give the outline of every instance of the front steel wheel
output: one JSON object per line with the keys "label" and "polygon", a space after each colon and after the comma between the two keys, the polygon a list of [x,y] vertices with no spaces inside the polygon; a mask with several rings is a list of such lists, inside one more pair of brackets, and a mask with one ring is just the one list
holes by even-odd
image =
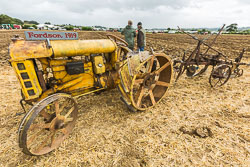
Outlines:
{"label": "front steel wheel", "polygon": [[78,113],[78,108],[76,103],[74,99],[70,95],[64,94],[54,94],[42,100],[33,106],[31,110],[26,114],[20,124],[18,132],[19,134],[19,146],[25,154],[32,155],[42,155],[50,152],[55,149],[59,147],[62,142],[67,138],[72,131],[76,121]]}

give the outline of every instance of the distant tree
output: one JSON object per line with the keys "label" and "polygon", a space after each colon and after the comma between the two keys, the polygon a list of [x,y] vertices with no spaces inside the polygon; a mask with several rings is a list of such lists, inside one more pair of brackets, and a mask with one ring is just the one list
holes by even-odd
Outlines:
{"label": "distant tree", "polygon": [[0,24],[15,24],[22,25],[23,23],[20,19],[14,18],[11,17],[7,15],[1,14],[0,17]]}
{"label": "distant tree", "polygon": [[13,23],[12,24],[24,25],[23,24],[23,23],[20,19],[14,18],[13,19]]}
{"label": "distant tree", "polygon": [[32,27],[35,27],[33,28],[37,29],[37,25],[33,24]]}
{"label": "distant tree", "polygon": [[91,27],[82,27],[81,29],[84,31],[92,31],[94,29]]}
{"label": "distant tree", "polygon": [[27,29],[31,26],[26,24],[25,24],[21,27],[24,29]]}
{"label": "distant tree", "polygon": [[246,30],[244,30],[239,33],[241,34],[246,34],[244,35],[250,34],[250,29]]}
{"label": "distant tree", "polygon": [[73,30],[75,28],[72,26],[66,26],[65,29],[68,30]]}
{"label": "distant tree", "polygon": [[238,24],[236,23],[232,23],[234,24],[230,24],[230,25],[226,27],[226,31],[232,33],[238,32],[237,31],[238,27],[237,29]]}
{"label": "distant tree", "polygon": [[167,28],[168,31],[172,30],[170,29],[172,28]]}
{"label": "distant tree", "polygon": [[207,34],[205,33],[211,34],[211,31],[208,30],[203,28],[202,30],[200,29],[197,30],[198,34]]}
{"label": "distant tree", "polygon": [[2,14],[0,16],[0,24],[11,24],[12,20],[12,18],[6,15]]}
{"label": "distant tree", "polygon": [[46,22],[43,24],[51,25],[51,23],[50,22]]}

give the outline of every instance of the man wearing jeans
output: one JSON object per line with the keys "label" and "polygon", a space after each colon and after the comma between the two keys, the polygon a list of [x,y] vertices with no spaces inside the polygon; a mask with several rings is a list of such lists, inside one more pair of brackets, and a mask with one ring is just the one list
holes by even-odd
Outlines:
{"label": "man wearing jeans", "polygon": [[137,43],[138,51],[144,51],[144,47],[146,46],[146,33],[144,29],[142,28],[142,24],[140,21],[137,25],[138,30],[137,39]]}

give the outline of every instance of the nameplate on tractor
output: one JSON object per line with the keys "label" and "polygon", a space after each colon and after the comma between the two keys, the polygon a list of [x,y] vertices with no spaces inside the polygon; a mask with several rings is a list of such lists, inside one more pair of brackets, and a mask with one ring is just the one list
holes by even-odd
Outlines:
{"label": "nameplate on tractor", "polygon": [[48,39],[53,40],[78,40],[78,33],[76,32],[61,32],[45,31],[25,31],[25,34],[26,40],[44,40]]}

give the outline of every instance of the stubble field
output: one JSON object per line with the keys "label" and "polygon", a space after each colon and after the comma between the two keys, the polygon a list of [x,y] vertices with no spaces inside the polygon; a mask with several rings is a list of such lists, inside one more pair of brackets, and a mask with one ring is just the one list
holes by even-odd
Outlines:
{"label": "stubble field", "polygon": [[[232,79],[221,88],[210,88],[208,80],[211,69],[200,77],[190,79],[183,75],[177,83],[173,83],[166,96],[156,107],[144,112],[130,112],[120,99],[119,93],[116,89],[103,92],[99,95],[93,94],[78,98],[79,110],[79,118],[73,132],[58,149],[46,155],[37,157],[27,156],[19,149],[17,139],[17,130],[23,115],[16,117],[16,113],[23,112],[19,103],[20,97],[20,87],[14,72],[7,62],[8,56],[8,45],[12,36],[17,33],[24,38],[23,31],[0,31],[0,80],[1,84],[0,103],[0,166],[123,166],[150,166],[154,167],[159,166],[250,166],[250,67],[244,67],[244,76]],[[186,35],[178,34],[147,34],[147,45],[146,50],[162,51],[174,58],[181,57],[184,50],[191,50],[196,46],[196,42]],[[250,62],[250,36],[234,35],[221,35],[214,46],[229,57],[236,58],[244,47],[247,50],[242,62]],[[106,32],[79,32],[79,39],[104,39]],[[113,34],[121,36],[118,32]],[[208,43],[212,41],[212,36]]]}

